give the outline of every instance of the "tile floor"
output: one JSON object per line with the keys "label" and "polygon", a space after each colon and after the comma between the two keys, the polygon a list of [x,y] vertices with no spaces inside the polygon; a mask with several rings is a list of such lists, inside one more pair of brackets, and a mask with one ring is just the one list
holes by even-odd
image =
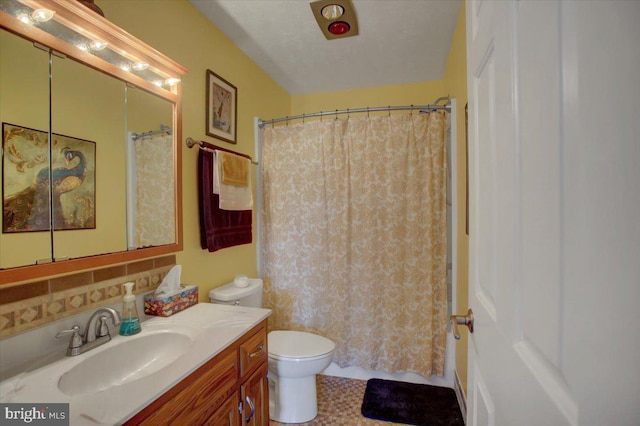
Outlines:
{"label": "tile floor", "polygon": [[[367,381],[322,375],[317,375],[318,409],[318,416],[310,422],[301,425],[347,426],[398,425],[395,423],[372,420],[364,417],[361,413],[361,407],[366,387]],[[284,424],[270,420],[270,426],[279,426]]]}

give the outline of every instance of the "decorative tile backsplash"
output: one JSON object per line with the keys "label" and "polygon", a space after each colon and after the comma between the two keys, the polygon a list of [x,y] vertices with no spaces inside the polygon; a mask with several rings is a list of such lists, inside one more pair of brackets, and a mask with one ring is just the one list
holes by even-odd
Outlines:
{"label": "decorative tile backsplash", "polygon": [[107,268],[100,269],[13,286],[0,288],[0,339],[7,337],[74,315],[116,303],[122,299],[124,282],[134,281],[134,293],[139,294],[154,290],[175,264],[175,256],[171,255]]}

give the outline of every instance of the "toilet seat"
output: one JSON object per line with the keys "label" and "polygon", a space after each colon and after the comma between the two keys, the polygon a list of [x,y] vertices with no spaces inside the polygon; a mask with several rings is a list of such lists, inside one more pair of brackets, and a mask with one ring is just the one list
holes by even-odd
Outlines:
{"label": "toilet seat", "polygon": [[315,359],[324,357],[334,351],[335,345],[332,341],[324,337],[310,333],[297,331],[273,331],[268,334],[268,354],[269,358],[277,360],[311,361]]}

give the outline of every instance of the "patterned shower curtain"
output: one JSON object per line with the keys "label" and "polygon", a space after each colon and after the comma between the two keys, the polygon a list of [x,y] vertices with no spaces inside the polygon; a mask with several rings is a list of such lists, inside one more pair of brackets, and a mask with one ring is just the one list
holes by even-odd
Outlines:
{"label": "patterned shower curtain", "polygon": [[427,376],[444,374],[447,323],[446,246],[446,116],[443,112],[323,120],[265,129],[262,160],[263,182],[263,224],[262,267],[265,286],[265,305],[273,310],[271,329],[303,330],[323,335],[336,343],[335,362],[342,367],[353,366],[388,372],[413,371]]}
{"label": "patterned shower curtain", "polygon": [[135,227],[134,241],[135,247],[157,246],[174,243],[176,239],[175,224],[175,214],[173,155],[173,137],[169,135],[155,135],[151,137],[142,137],[133,142],[134,146],[135,166],[135,180],[136,184],[135,193],[134,219]]}

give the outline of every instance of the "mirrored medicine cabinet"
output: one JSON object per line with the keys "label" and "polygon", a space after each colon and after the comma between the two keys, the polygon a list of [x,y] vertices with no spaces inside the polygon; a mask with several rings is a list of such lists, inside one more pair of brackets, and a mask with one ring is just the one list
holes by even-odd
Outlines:
{"label": "mirrored medicine cabinet", "polygon": [[0,284],[7,284],[171,253],[182,250],[181,173],[181,95],[180,78],[187,70],[75,0],[0,0],[0,119],[2,123],[2,190],[3,214],[0,238]]}

